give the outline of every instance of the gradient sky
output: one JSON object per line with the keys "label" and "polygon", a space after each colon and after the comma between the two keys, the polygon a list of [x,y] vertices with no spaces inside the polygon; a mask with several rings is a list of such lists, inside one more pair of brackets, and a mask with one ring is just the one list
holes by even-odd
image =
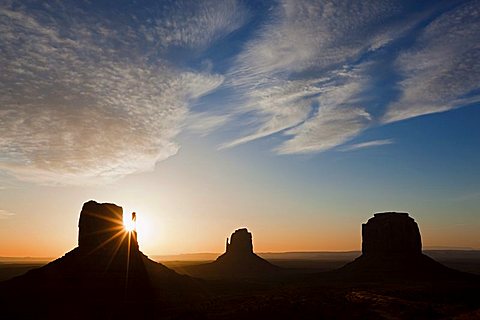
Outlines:
{"label": "gradient sky", "polygon": [[253,232],[255,251],[359,250],[361,224],[378,211],[408,211],[420,225],[424,246],[480,247],[480,1],[337,1],[289,0],[267,1],[6,1],[0,3],[0,256],[59,256],[76,245],[78,216],[83,203],[91,199],[119,204],[127,211],[137,211],[140,247],[146,254],[160,254],[222,251],[226,237],[237,227],[247,227]]}

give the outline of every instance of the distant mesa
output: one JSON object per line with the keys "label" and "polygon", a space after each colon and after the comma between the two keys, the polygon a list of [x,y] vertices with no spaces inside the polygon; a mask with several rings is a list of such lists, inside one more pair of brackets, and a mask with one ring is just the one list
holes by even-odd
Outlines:
{"label": "distant mesa", "polygon": [[235,231],[231,236],[230,244],[228,237],[226,243],[226,252],[223,256],[227,254],[232,255],[249,255],[253,254],[253,248],[252,235],[246,228],[242,228]]}
{"label": "distant mesa", "polygon": [[362,225],[362,255],[339,270],[343,275],[372,280],[378,280],[404,278],[418,278],[425,279],[450,274],[460,273],[444,266],[422,253],[422,245],[420,232],[417,224],[413,218],[407,213],[399,212],[383,212],[374,214],[374,217],[369,219],[366,223]]}
{"label": "distant mesa", "polygon": [[228,277],[237,278],[263,276],[274,275],[282,269],[274,265],[255,254],[253,248],[252,234],[245,228],[241,228],[236,230],[226,242],[226,249],[225,253],[218,257],[214,262],[206,264],[188,267],[184,270],[189,274],[201,277]]}

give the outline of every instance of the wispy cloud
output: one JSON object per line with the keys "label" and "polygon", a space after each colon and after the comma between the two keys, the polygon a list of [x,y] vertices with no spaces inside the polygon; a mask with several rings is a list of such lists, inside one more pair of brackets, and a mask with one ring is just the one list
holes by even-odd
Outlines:
{"label": "wispy cloud", "polygon": [[254,132],[223,145],[221,148],[228,148],[254,140],[289,128],[307,119],[308,116],[311,111],[311,101],[305,96],[318,94],[322,89],[315,86],[315,81],[303,81],[275,80],[258,87],[246,93],[248,101],[244,103],[238,112],[255,112],[254,124],[258,127]]}
{"label": "wispy cloud", "polygon": [[314,118],[310,119],[303,124],[286,132],[287,135],[292,135],[293,137],[282,144],[276,151],[281,154],[320,152],[329,149],[345,142],[354,137],[365,128],[370,120],[369,114],[360,108],[323,107]]}
{"label": "wispy cloud", "polygon": [[386,145],[393,144],[395,140],[391,139],[386,139],[382,140],[376,140],[370,141],[354,144],[348,145],[344,147],[341,148],[340,151],[351,151],[368,148]]}
{"label": "wispy cloud", "polygon": [[6,219],[10,218],[15,215],[14,213],[4,210],[0,209],[0,220],[2,219]]}
{"label": "wispy cloud", "polygon": [[244,97],[244,101],[236,112],[255,114],[256,120],[256,128],[240,137],[221,146],[221,148],[231,147],[283,131],[288,139],[274,150],[279,153],[309,153],[327,150],[354,137],[370,124],[371,117],[368,111],[368,98],[361,95],[370,85],[370,77],[367,72],[369,64],[357,62],[362,55],[380,49],[413,25],[411,20],[407,19],[403,22],[384,22],[403,10],[398,2],[388,1],[359,2],[353,3],[346,1],[291,1],[285,0],[280,2],[273,15],[259,32],[258,36],[246,44],[226,80],[232,86]]}
{"label": "wispy cloud", "polygon": [[401,96],[397,102],[391,104],[383,118],[383,122],[392,122],[432,113],[441,112],[480,101],[480,95],[478,91],[480,82],[480,28],[480,1],[471,1],[461,6],[443,14],[434,20],[425,28],[412,49],[401,54],[398,58],[396,63],[404,79],[400,84]]}
{"label": "wispy cloud", "polygon": [[151,41],[157,41],[161,39],[160,45],[165,46],[182,46],[194,48],[205,48],[210,44],[236,30],[244,24],[248,17],[249,13],[245,6],[236,0],[227,0],[219,1],[215,0],[191,1],[176,0],[167,3],[160,11],[164,14],[156,17],[152,23],[152,28],[144,28],[147,33],[147,38]]}
{"label": "wispy cloud", "polygon": [[201,113],[197,112],[193,112],[188,115],[186,121],[186,125],[187,129],[195,133],[199,134],[203,136],[209,134],[214,130],[226,124],[230,119],[230,115],[219,115],[211,114],[204,112]]}
{"label": "wispy cloud", "polygon": [[[197,72],[175,67],[161,55],[167,45],[184,45],[188,47],[202,47],[235,29],[243,22],[245,14],[235,1],[220,2],[208,1],[198,3],[187,11],[182,11],[183,4],[175,2],[171,11],[160,13],[172,15],[162,22],[171,29],[169,35],[153,19],[149,25],[135,16],[123,17],[131,20],[126,25],[73,7],[65,8],[63,4],[43,4],[42,11],[4,4],[0,6],[0,40],[2,47],[0,54],[0,147],[0,169],[18,178],[43,183],[95,183],[120,177],[130,173],[153,169],[156,162],[174,155],[179,147],[174,140],[189,113],[191,103],[221,85],[224,79],[221,75]],[[178,23],[175,14],[182,14],[178,21],[189,21],[188,25]]]}
{"label": "wispy cloud", "polygon": [[365,2],[335,1],[283,0],[279,4],[271,19],[260,32],[259,36],[248,43],[238,59],[238,65],[235,70],[237,75],[258,76],[273,74],[303,71],[310,68],[331,68],[335,66],[340,66],[350,59],[356,59],[360,53],[378,49],[386,44],[404,30],[403,24],[381,23],[401,11],[401,5],[394,1],[371,1]]}
{"label": "wispy cloud", "polygon": [[[112,180],[128,174],[152,169],[158,161],[174,155],[179,147],[175,138],[184,129],[203,135],[231,123],[233,136],[219,148],[230,148],[272,135],[280,138],[272,149],[279,154],[314,153],[324,151],[346,143],[371,126],[447,110],[480,101],[479,89],[480,77],[480,0],[414,13],[406,2],[389,0],[358,1],[336,0],[281,0],[273,2],[268,14],[254,30],[247,28],[232,35],[256,14],[242,1],[188,0],[127,4],[115,14],[88,1],[79,6],[77,1],[47,2],[33,6],[0,3],[0,150],[0,173],[42,183],[87,183]],[[213,45],[223,40],[229,41],[229,35],[235,39],[233,47],[221,52],[221,67],[209,54]],[[233,103],[226,103],[218,97],[211,99],[221,105],[214,108],[200,99],[220,88],[225,89]],[[382,96],[378,71],[384,67],[392,76],[385,85],[395,98]],[[353,150],[374,146],[390,140],[379,140],[346,146],[343,150]],[[206,108],[191,109],[199,101]],[[234,51],[240,41],[244,42],[240,50]]]}

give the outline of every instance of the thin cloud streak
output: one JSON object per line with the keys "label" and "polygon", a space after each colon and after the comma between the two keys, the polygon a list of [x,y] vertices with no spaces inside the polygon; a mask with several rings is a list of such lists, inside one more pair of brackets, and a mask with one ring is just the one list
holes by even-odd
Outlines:
{"label": "thin cloud streak", "polygon": [[279,147],[275,151],[280,154],[309,153],[327,150],[345,142],[359,134],[368,124],[371,119],[369,114],[364,110],[359,108],[325,107],[320,109],[317,115],[307,121],[302,125],[287,131],[285,135],[292,135],[293,137],[285,142]]}
{"label": "thin cloud streak", "polygon": [[213,131],[224,125],[230,121],[230,115],[218,115],[210,114],[206,112],[191,112],[186,120],[186,129],[194,133],[199,134],[202,136],[205,136],[209,134]]}
{"label": "thin cloud streak", "polygon": [[383,140],[376,140],[359,143],[350,145],[340,148],[340,151],[353,151],[361,149],[369,148],[386,145],[392,144],[394,143],[394,139],[385,139]]}
{"label": "thin cloud streak", "polygon": [[8,219],[15,215],[15,214],[6,210],[4,210],[0,209],[0,220],[4,219]]}

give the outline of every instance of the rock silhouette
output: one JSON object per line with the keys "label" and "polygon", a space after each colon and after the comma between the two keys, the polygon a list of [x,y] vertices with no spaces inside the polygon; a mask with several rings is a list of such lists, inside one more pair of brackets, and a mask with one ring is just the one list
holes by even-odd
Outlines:
{"label": "rock silhouette", "polygon": [[226,242],[226,249],[225,253],[218,257],[214,262],[206,264],[194,266],[186,269],[186,273],[201,277],[230,277],[237,278],[263,276],[273,275],[281,270],[281,269],[260,257],[253,252],[253,247],[252,234],[245,228],[236,230]]}
{"label": "rock silhouette", "polygon": [[253,247],[252,236],[250,232],[245,228],[241,229],[237,229],[231,236],[231,241],[227,237],[226,246],[226,254],[241,255],[248,255],[253,254]]}
{"label": "rock silhouette", "polygon": [[406,318],[410,319],[449,318],[468,312],[474,312],[469,319],[477,318],[479,281],[477,276],[460,277],[461,273],[446,268],[422,254],[420,233],[414,220],[404,213],[378,213],[362,227],[363,243],[363,255],[340,270],[330,272],[297,274],[291,270],[278,268],[254,254],[252,235],[247,229],[236,230],[227,241],[225,252],[212,263],[196,266],[193,271],[199,276],[213,279],[195,279],[179,275],[162,265],[149,260],[139,249],[135,231],[127,232],[123,227],[123,209],[113,204],[102,204],[91,201],[84,204],[80,215],[78,247],[69,252],[65,256],[22,276],[0,283],[0,319],[264,319],[353,319]]}
{"label": "rock silhouette", "polygon": [[420,232],[417,223],[407,213],[387,212],[373,214],[375,215],[366,224],[362,224],[362,254],[369,257],[378,255],[382,256],[389,255],[422,255],[422,246]]}
{"label": "rock silhouette", "polygon": [[338,270],[343,276],[372,280],[379,280],[405,278],[427,279],[443,276],[447,274],[452,275],[460,275],[461,273],[448,268],[444,266],[422,253],[422,245],[420,232],[417,223],[410,217],[408,213],[398,212],[383,212],[374,214],[374,217],[369,219],[366,223],[362,225],[362,255],[352,262]]}
{"label": "rock silhouette", "polygon": [[[122,238],[128,235],[124,230],[123,223],[123,209],[115,204],[107,203],[98,203],[94,201],[89,201],[84,204],[81,211],[79,221],[78,247],[81,252],[90,252],[100,254],[104,254],[115,249],[118,243],[123,243]],[[131,250],[138,251],[137,235],[134,229],[130,234]]]}
{"label": "rock silhouette", "polygon": [[[14,278],[3,284],[9,293],[8,299],[24,303],[29,303],[30,307],[22,317],[31,318],[111,318],[117,315],[123,318],[130,314],[135,317],[149,316],[148,304],[155,300],[158,306],[167,306],[178,305],[178,296],[188,299],[199,292],[198,288],[188,276],[182,276],[164,266],[149,259],[139,250],[136,231],[128,231],[123,228],[123,209],[113,204],[90,201],[83,205],[79,221],[78,247],[67,253],[62,257],[40,268],[29,271],[25,275]],[[140,310],[131,310],[127,307],[132,303],[147,306]],[[116,309],[109,309],[109,305],[115,305]],[[76,310],[76,314],[72,315],[70,310]]]}

